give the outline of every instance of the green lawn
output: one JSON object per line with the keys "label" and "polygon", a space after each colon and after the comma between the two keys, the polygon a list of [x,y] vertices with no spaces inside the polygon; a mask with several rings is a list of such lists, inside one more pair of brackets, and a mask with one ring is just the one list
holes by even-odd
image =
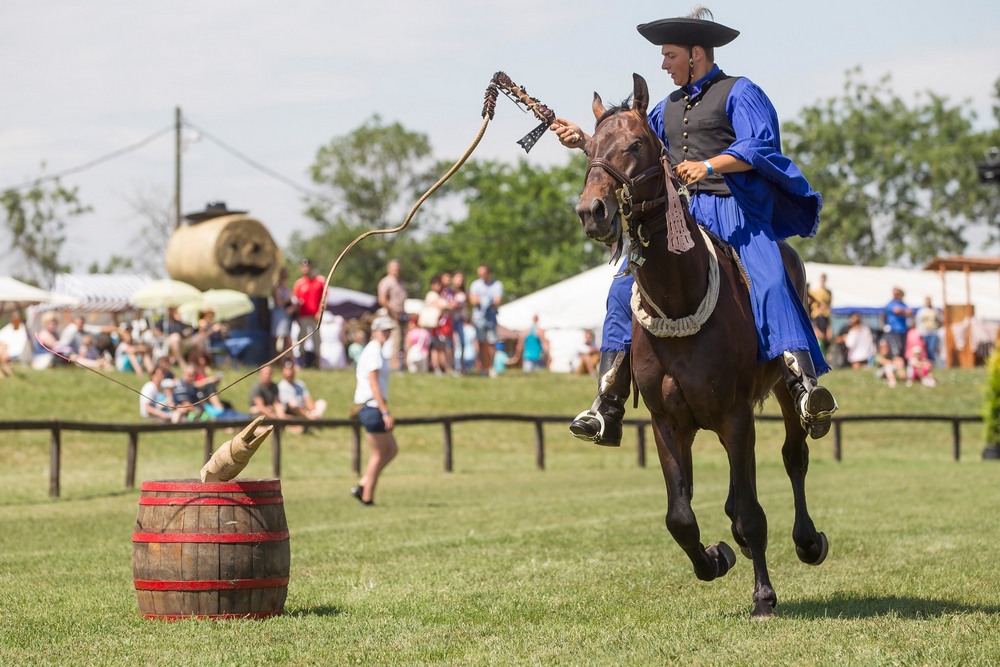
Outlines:
{"label": "green lawn", "polygon": [[[952,462],[949,424],[898,422],[845,425],[843,462],[833,461],[830,438],[813,444],[808,488],[811,513],[832,544],[829,559],[817,569],[798,563],[791,540],[791,491],[780,460],[778,424],[761,423],[758,438],[759,494],[770,524],[769,562],[780,618],[764,623],[749,620],[752,570],[745,558],[718,582],[700,583],[664,527],[665,493],[650,439],[649,468],[637,467],[633,430],[620,450],[588,446],[569,437],[564,425],[546,425],[546,471],[534,468],[534,433],[530,424],[474,423],[454,426],[455,473],[443,473],[440,426],[401,427],[397,434],[403,452],[384,477],[375,508],[363,509],[346,493],[353,482],[347,428],[284,438],[282,486],[291,538],[292,562],[286,616],[260,621],[146,621],[139,616],[131,576],[131,536],[139,491],[124,489],[124,435],[64,433],[62,498],[48,499],[48,433],[1,432],[0,452],[0,665],[62,665],[617,664],[974,665],[1000,663],[1000,606],[992,547],[1000,529],[997,463],[980,461],[981,425],[962,426],[963,460]],[[497,379],[394,376],[391,403],[397,416],[506,411],[573,416],[592,401],[593,382],[587,378],[511,373]],[[55,370],[0,381],[0,419],[136,420],[136,398],[87,372]],[[939,387],[886,388],[866,372],[842,371],[827,376],[845,414],[886,413],[978,414],[984,380],[982,371],[942,372]],[[729,477],[724,455],[713,436],[696,441],[695,504],[705,543],[731,538],[722,507]],[[196,476],[201,465],[201,434],[142,435],[139,451],[139,480]],[[311,389],[345,414],[354,386],[352,373],[303,373]],[[267,444],[242,476],[270,476]],[[226,395],[241,407],[248,386],[237,386]]]}

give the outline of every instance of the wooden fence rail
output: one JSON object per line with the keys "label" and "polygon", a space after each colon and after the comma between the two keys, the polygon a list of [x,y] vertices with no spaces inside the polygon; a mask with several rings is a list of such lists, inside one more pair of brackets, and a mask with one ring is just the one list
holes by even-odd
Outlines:
{"label": "wooden fence rail", "polygon": [[[50,431],[50,459],[49,496],[60,496],[62,433],[66,431],[83,432],[120,433],[127,435],[125,487],[134,488],[140,434],[197,430],[204,432],[204,460],[208,462],[214,451],[215,432],[229,428],[242,428],[246,422],[226,420],[172,424],[152,423],[103,423],[57,420],[42,420],[22,421],[0,421],[0,431]],[[534,427],[536,469],[545,469],[544,423],[566,424],[566,415],[543,416],[518,414],[470,413],[427,417],[396,418],[397,427],[440,424],[443,428],[443,467],[446,472],[453,472],[453,424],[481,421],[533,423]],[[842,461],[843,425],[850,422],[903,421],[947,422],[952,424],[952,456],[955,461],[960,460],[962,423],[982,422],[981,416],[955,415],[914,415],[891,414],[835,416],[833,420],[833,454],[836,461]],[[343,419],[304,420],[288,419],[264,422],[276,425],[272,437],[272,470],[275,478],[281,475],[281,443],[283,429],[288,426],[305,426],[327,428],[351,428],[351,452],[352,470],[359,475],[361,468],[361,424],[355,420]],[[635,418],[624,420],[624,426],[637,428],[637,463],[641,468],[646,466],[646,430],[649,426],[649,420]],[[779,415],[758,415],[757,419],[763,421],[782,421]]]}

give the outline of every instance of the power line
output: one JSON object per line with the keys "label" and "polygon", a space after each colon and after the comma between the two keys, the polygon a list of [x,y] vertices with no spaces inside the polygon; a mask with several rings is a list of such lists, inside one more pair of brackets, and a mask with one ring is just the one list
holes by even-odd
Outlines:
{"label": "power line", "polygon": [[136,143],[117,150],[83,164],[52,175],[44,176],[8,188],[4,188],[0,191],[17,190],[22,190],[40,183],[56,180],[69,175],[82,172],[101,164],[143,147],[167,133],[175,129],[173,124],[158,131]]}
{"label": "power line", "polygon": [[185,119],[182,123],[188,127],[240,160],[259,171],[310,197],[318,199],[335,206],[342,206],[343,202],[334,200],[323,194],[309,189],[300,185],[291,179],[252,159],[200,127]]}

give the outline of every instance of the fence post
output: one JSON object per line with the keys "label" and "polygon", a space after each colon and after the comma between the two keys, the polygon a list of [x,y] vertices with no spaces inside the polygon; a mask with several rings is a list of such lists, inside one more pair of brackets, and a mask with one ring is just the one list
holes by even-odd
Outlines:
{"label": "fence post", "polygon": [[272,470],[274,478],[280,478],[281,472],[281,437],[282,429],[277,425],[272,432],[273,437],[272,446]]}
{"label": "fence post", "polygon": [[360,438],[360,424],[356,422],[351,425],[352,433],[351,449],[352,457],[352,470],[356,475],[360,475],[361,471]]}
{"label": "fence post", "polygon": [[204,447],[204,462],[207,463],[212,457],[214,450],[213,442],[214,430],[211,426],[205,428]]}
{"label": "fence post", "polygon": [[960,432],[960,420],[954,417],[952,420],[953,456],[953,460],[957,462],[960,460],[960,441],[961,437]]}
{"label": "fence post", "polygon": [[540,419],[536,419],[534,423],[535,430],[536,450],[536,468],[540,470],[545,470],[545,465],[544,442],[543,424]]}
{"label": "fence post", "polygon": [[453,472],[453,453],[451,419],[443,419],[444,439],[444,468],[445,472]]}
{"label": "fence post", "polygon": [[645,424],[641,423],[637,426],[637,463],[639,467],[644,468],[646,467],[646,449],[645,428]]}
{"label": "fence post", "polygon": [[61,457],[61,433],[59,427],[58,426],[51,428],[50,448],[50,480],[49,497],[57,497],[60,495],[60,479]]}
{"label": "fence post", "polygon": [[135,485],[135,476],[137,461],[138,432],[134,430],[130,430],[128,434],[126,477],[125,484],[127,489],[132,489]]}

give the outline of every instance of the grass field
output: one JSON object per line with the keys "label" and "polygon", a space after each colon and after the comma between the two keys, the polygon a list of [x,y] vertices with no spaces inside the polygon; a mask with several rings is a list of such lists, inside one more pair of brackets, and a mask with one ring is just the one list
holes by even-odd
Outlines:
{"label": "grass field", "polygon": [[[1000,464],[980,461],[981,425],[962,426],[963,460],[952,462],[949,424],[897,422],[848,424],[844,430],[844,461],[834,462],[829,439],[814,444],[807,486],[812,516],[831,541],[830,558],[816,569],[798,563],[791,540],[791,491],[780,460],[778,425],[762,422],[758,435],[758,489],[770,525],[769,564],[780,616],[764,623],[749,620],[752,568],[742,557],[733,572],[712,583],[699,582],[663,525],[666,492],[651,450],[649,468],[637,467],[632,433],[621,450],[588,446],[569,437],[563,425],[546,425],[547,470],[534,469],[534,434],[530,424],[480,423],[455,425],[455,473],[442,473],[441,427],[403,427],[397,434],[403,454],[386,472],[375,509],[363,509],[346,493],[355,480],[350,468],[349,430],[337,429],[284,437],[282,488],[291,536],[292,566],[285,616],[262,621],[146,621],[139,616],[131,576],[131,536],[139,491],[124,489],[124,436],[64,433],[62,498],[48,499],[48,433],[3,432],[0,455],[0,665],[106,665],[667,664],[979,665],[1000,663],[1000,603],[993,546],[1000,531]],[[391,402],[397,416],[498,411],[573,415],[591,402],[594,383],[586,378],[512,373],[497,379],[395,376]],[[0,382],[0,419],[137,420],[134,397],[88,373],[55,369]],[[827,376],[845,414],[901,413],[978,414],[984,377],[982,371],[942,372],[940,386],[887,389],[866,372],[844,371]],[[696,441],[695,504],[705,543],[731,538],[722,506],[729,478],[724,455],[712,436]],[[141,437],[138,479],[195,478],[202,462],[199,433]],[[345,412],[354,388],[351,373],[303,373],[311,389]],[[242,476],[269,477],[270,458],[262,451]],[[242,407],[248,386],[237,386],[227,396]]]}

